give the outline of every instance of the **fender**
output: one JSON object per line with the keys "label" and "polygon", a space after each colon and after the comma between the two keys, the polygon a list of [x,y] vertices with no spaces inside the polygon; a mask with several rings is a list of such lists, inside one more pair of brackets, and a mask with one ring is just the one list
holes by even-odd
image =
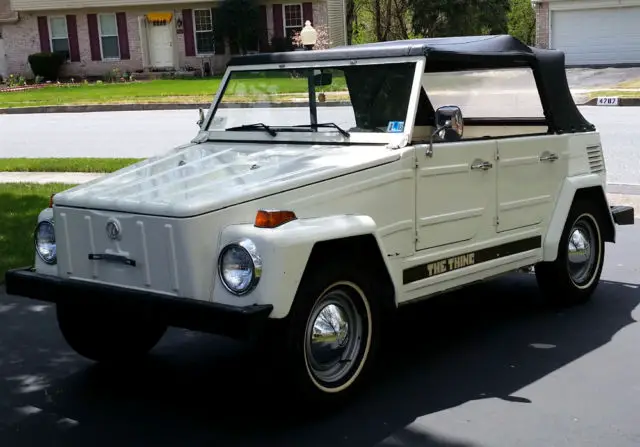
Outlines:
{"label": "fender", "polygon": [[[283,318],[287,316],[291,306],[314,245],[318,242],[371,234],[375,237],[379,247],[383,247],[377,235],[377,225],[371,217],[360,215],[336,215],[324,217],[297,219],[276,228],[258,228],[251,224],[228,225],[221,233],[219,243],[219,253],[224,247],[241,239],[250,238],[256,246],[262,261],[262,275],[256,288],[245,296],[237,297],[228,292],[221,283],[217,272],[213,295],[213,301],[237,305],[270,304],[274,306],[270,318]],[[387,259],[384,260],[388,270]],[[340,252],[335,256],[343,256]]]}
{"label": "fender", "polygon": [[606,214],[610,220],[613,233],[611,241],[615,241],[615,225],[609,209],[607,198],[602,183],[602,177],[597,174],[590,174],[579,176],[566,178],[561,188],[552,217],[549,223],[543,245],[543,261],[554,261],[557,256],[559,242],[568,215],[577,191],[581,189],[597,187],[602,193],[603,204],[606,208]]}

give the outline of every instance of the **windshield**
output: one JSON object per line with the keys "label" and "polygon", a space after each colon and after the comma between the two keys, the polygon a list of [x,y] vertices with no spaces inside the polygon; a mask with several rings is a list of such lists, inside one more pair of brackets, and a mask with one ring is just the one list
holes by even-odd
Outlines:
{"label": "windshield", "polygon": [[403,133],[415,72],[415,61],[372,65],[357,65],[297,69],[263,69],[251,71],[231,71],[207,131],[233,131],[238,130],[269,133],[272,137],[281,132],[307,132],[338,133],[346,137],[353,132],[386,133]]}

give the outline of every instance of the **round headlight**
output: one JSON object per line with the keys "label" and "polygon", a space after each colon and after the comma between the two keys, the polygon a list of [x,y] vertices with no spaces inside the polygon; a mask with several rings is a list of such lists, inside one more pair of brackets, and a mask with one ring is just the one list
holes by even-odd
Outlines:
{"label": "round headlight", "polygon": [[36,252],[42,261],[48,264],[55,264],[57,259],[56,254],[56,246],[54,226],[52,222],[48,220],[45,220],[38,223],[36,227],[34,236]]}
{"label": "round headlight", "polygon": [[221,251],[219,258],[218,265],[219,275],[223,284],[228,291],[236,295],[243,295],[248,293],[255,288],[260,278],[262,270],[262,263],[257,251],[255,244],[249,239],[244,239],[238,242],[228,245]]}

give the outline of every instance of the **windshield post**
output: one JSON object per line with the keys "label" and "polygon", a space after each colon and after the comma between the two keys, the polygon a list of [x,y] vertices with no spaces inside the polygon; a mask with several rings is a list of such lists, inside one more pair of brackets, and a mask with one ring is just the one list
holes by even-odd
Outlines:
{"label": "windshield post", "polygon": [[317,130],[318,129],[312,126],[316,126],[318,121],[317,118],[317,107],[315,89],[315,76],[313,70],[308,70],[308,81],[309,99],[310,119],[310,123],[313,129]]}

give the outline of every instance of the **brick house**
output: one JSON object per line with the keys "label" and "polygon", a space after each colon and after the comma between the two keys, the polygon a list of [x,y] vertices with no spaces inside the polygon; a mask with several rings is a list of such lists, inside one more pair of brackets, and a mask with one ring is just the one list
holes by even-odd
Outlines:
{"label": "brick house", "polygon": [[[92,8],[84,7],[88,2],[81,0],[0,0],[0,14],[4,5],[8,19],[0,23],[4,46],[5,72],[32,75],[27,59],[28,55],[40,51],[61,51],[67,56],[61,76],[103,76],[116,66],[122,71],[137,72],[153,70],[168,70],[173,71],[194,69],[217,72],[222,70],[231,55],[238,52],[217,35],[213,25],[217,2],[195,3],[191,0],[174,0],[159,4],[153,0],[91,0]],[[345,45],[346,27],[343,0],[316,0],[301,3],[267,2],[273,0],[267,0],[260,3],[261,28],[259,40],[255,44],[254,52],[269,51],[274,38],[283,37],[301,29],[307,19],[315,26],[326,26],[332,46]]]}
{"label": "brick house", "polygon": [[599,66],[640,65],[640,0],[532,0],[532,5],[536,13],[536,45],[543,48],[552,48],[564,51],[567,66]]}

